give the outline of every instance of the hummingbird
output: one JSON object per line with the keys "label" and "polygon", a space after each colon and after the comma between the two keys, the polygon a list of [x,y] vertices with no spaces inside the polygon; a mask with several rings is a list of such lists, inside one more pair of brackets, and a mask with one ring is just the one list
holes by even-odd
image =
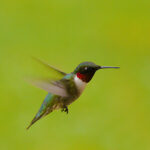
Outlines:
{"label": "hummingbird", "polygon": [[66,73],[38,59],[37,60],[49,69],[51,69],[56,72],[63,77],[59,80],[43,79],[34,80],[30,81],[32,84],[48,92],[48,93],[41,106],[39,110],[33,119],[30,124],[27,128],[28,129],[37,121],[45,116],[49,114],[55,110],[61,109],[62,112],[66,112],[68,115],[69,109],[68,111],[68,106],[77,99],[78,99],[84,90],[87,84],[90,82],[94,75],[96,71],[101,70],[99,69],[117,68],[121,68],[119,67],[99,66],[92,62],[83,62],[78,65],[73,72],[69,73]]}

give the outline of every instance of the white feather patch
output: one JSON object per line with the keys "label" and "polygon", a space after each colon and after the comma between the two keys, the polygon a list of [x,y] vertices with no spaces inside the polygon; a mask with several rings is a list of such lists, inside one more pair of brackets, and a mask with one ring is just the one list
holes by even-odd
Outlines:
{"label": "white feather patch", "polygon": [[86,84],[88,83],[84,82],[76,76],[75,76],[74,80],[78,90],[79,90],[80,94],[81,94],[86,86]]}

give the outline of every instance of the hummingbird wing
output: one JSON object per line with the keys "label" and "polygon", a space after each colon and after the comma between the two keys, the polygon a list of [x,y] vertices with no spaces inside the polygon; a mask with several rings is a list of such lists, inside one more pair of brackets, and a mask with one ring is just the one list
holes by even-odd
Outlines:
{"label": "hummingbird wing", "polygon": [[42,60],[41,60],[38,58],[33,57],[34,61],[35,60],[47,68],[54,71],[60,75],[63,76],[67,75],[66,74],[66,73],[50,65]]}
{"label": "hummingbird wing", "polygon": [[[52,94],[58,95],[60,96],[67,97],[68,95],[66,90],[64,86],[64,83],[63,85],[61,81],[60,83],[58,79],[56,82],[56,79],[50,79],[52,78],[47,76],[49,75],[46,75],[46,77],[34,78],[30,77],[32,78],[29,77],[28,79],[28,77],[24,79],[26,80],[37,87],[42,89]],[[43,61],[37,58],[33,57],[32,58],[38,62],[43,66],[47,68],[49,71],[53,71],[62,78],[66,75],[68,75],[65,72],[61,71],[58,69],[57,69],[52,66],[51,66]],[[41,76],[43,76],[42,74]]]}
{"label": "hummingbird wing", "polygon": [[52,94],[57,95],[64,97],[68,97],[69,96],[66,89],[64,85],[60,80],[56,81],[55,81],[48,79],[27,79],[31,84],[48,92]]}

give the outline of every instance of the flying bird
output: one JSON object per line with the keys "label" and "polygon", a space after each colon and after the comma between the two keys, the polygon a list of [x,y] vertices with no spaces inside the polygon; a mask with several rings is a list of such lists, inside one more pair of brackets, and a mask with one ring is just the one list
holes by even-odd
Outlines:
{"label": "flying bird", "polygon": [[31,83],[36,86],[48,92],[48,93],[41,106],[39,110],[33,119],[30,124],[27,128],[28,129],[37,121],[43,117],[49,114],[55,110],[60,109],[68,114],[69,110],[68,111],[68,106],[77,99],[78,99],[80,95],[81,95],[87,84],[88,83],[90,82],[94,75],[96,71],[101,69],[116,68],[120,68],[118,67],[109,67],[96,65],[95,63],[91,62],[85,62],[81,63],[76,67],[74,71],[68,74],[55,68],[44,62],[38,59],[36,59],[36,60],[49,69],[51,69],[61,75],[61,79],[60,80],[42,79],[35,79],[30,80]]}

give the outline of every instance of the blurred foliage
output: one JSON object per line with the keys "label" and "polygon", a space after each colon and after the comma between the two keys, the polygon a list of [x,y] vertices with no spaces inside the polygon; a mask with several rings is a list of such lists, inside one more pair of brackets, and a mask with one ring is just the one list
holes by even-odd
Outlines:
{"label": "blurred foliage", "polygon": [[[0,98],[0,108],[1,112],[0,119],[0,149],[3,150],[44,150],[49,149],[60,150],[84,150],[149,150],[150,148],[150,46],[150,0],[108,0],[104,1],[94,0],[42,0],[12,0],[0,0],[0,87],[1,91]],[[92,61],[100,65],[120,66],[121,70],[102,70],[96,73],[93,80],[89,84],[82,96],[74,103],[69,107],[70,111],[69,115],[56,111],[38,122],[28,131],[25,129],[34,116],[47,93],[41,90],[28,85],[23,79],[24,75],[30,74],[34,69],[31,64],[31,57],[33,56],[40,58],[46,61],[50,64],[67,72],[71,72],[80,62],[87,61]]]}

